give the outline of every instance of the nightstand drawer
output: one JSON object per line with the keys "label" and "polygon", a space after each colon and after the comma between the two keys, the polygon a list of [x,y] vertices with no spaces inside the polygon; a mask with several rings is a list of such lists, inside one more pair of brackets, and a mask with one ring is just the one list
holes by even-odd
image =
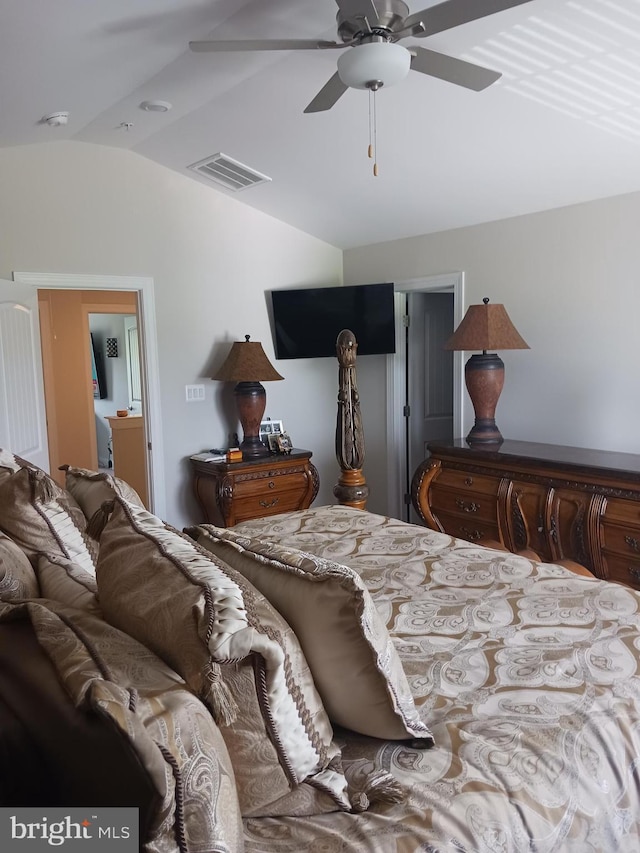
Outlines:
{"label": "nightstand drawer", "polygon": [[293,511],[299,509],[302,497],[301,490],[295,491],[284,491],[272,492],[268,494],[248,496],[240,500],[236,500],[233,505],[234,523],[271,515]]}
{"label": "nightstand drawer", "polygon": [[276,470],[236,476],[234,483],[234,499],[241,500],[248,496],[256,496],[258,492],[267,500],[272,496],[283,492],[296,491],[299,495],[305,492],[308,487],[308,480],[302,465],[299,470],[288,473],[282,473]]}

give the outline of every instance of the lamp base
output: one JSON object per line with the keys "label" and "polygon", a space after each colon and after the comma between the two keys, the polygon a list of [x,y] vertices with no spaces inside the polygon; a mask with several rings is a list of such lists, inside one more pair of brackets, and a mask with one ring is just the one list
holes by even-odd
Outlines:
{"label": "lamp base", "polygon": [[251,459],[268,456],[270,451],[259,438],[260,426],[266,406],[266,391],[260,382],[252,382],[246,381],[237,383],[234,390],[239,418],[243,431],[243,438],[240,447],[244,459]]}
{"label": "lamp base", "polygon": [[471,446],[480,446],[482,445],[495,446],[501,445],[504,439],[500,432],[494,419],[482,419],[476,418],[474,425],[466,437],[466,442]]}
{"label": "lamp base", "polygon": [[495,411],[504,383],[504,364],[497,354],[492,354],[472,355],[465,365],[465,378],[467,389],[473,405],[475,414],[475,424],[465,439],[470,446],[498,446],[504,441],[495,421]]}

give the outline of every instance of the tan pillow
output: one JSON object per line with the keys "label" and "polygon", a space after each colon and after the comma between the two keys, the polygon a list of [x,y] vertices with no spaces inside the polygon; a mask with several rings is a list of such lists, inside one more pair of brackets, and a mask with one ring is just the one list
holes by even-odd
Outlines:
{"label": "tan pillow", "polygon": [[[14,454],[10,451],[6,449],[0,448],[0,483],[2,483],[5,479],[23,468],[30,468],[37,471],[40,470],[32,463]],[[84,530],[86,526],[86,520],[79,506],[72,496],[64,490],[60,490],[59,498],[67,510],[72,516],[79,529]]]}
{"label": "tan pillow", "polygon": [[13,618],[27,610],[39,643],[50,658],[63,684],[77,707],[106,718],[132,746],[158,794],[158,804],[150,822],[150,835],[143,849],[157,851],[177,851],[176,839],[182,839],[179,850],[218,851],[243,851],[243,833],[232,765],[223,739],[210,714],[176,674],[146,648],[130,637],[90,614],[50,601],[34,601],[13,605],[0,605],[0,620]]}
{"label": "tan pillow", "polygon": [[107,472],[97,472],[64,464],[59,470],[65,470],[65,485],[67,490],[77,502],[81,508],[88,522],[105,501],[111,501],[116,493],[128,501],[142,507],[143,503],[136,491],[123,480],[112,475]]}
{"label": "tan pillow", "polygon": [[35,568],[40,587],[41,597],[53,600],[72,607],[86,610],[98,616],[102,615],[97,600],[97,587],[95,576],[88,573],[71,561],[52,554],[39,556],[36,561]]}
{"label": "tan pillow", "polygon": [[8,535],[29,555],[40,553],[53,553],[70,559],[86,571],[95,575],[95,557],[97,546],[77,525],[64,491],[44,472],[34,467],[23,467],[0,483],[0,528]]}
{"label": "tan pillow", "polygon": [[384,623],[359,575],[349,567],[292,548],[248,538],[233,531],[205,524],[187,530],[200,544],[240,572],[267,597],[294,629],[311,668],[314,680],[332,721],[348,729],[382,739],[423,739],[432,743],[432,734],[419,717],[402,664]]}
{"label": "tan pillow", "polygon": [[[333,741],[333,731],[294,633],[274,608],[242,576],[143,509],[116,497],[112,515],[102,532],[97,571],[100,605],[106,618],[156,652],[209,704],[227,743],[234,767],[243,816],[299,814],[302,802],[311,814],[350,808],[340,764],[340,751]],[[309,787],[309,798],[295,797],[295,804],[284,797],[304,783]]]}
{"label": "tan pillow", "polygon": [[38,582],[32,566],[24,552],[8,537],[0,532],[0,599],[8,601],[39,597],[40,593]]}
{"label": "tan pillow", "polygon": [[0,448],[0,481],[24,467],[37,467],[16,455],[6,448]]}

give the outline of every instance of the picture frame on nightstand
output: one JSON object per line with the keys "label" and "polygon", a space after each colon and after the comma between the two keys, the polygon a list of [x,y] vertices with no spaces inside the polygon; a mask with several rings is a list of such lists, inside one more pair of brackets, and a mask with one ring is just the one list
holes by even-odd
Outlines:
{"label": "picture frame on nightstand", "polygon": [[276,448],[276,452],[282,454],[290,454],[293,448],[292,442],[290,437],[287,433],[283,433],[280,435],[271,436],[273,437]]}
{"label": "picture frame on nightstand", "polygon": [[260,440],[271,448],[270,442],[269,440],[270,436],[274,436],[282,434],[284,432],[282,420],[275,420],[269,419],[261,422],[259,434]]}

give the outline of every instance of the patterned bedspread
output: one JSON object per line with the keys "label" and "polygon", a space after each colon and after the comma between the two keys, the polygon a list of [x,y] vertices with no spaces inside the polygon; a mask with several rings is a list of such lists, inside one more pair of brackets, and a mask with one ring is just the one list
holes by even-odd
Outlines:
{"label": "patterned bedspread", "polygon": [[335,813],[316,817],[247,820],[244,829],[249,853],[338,853],[413,853],[418,850],[433,853],[638,853],[640,846],[640,593],[614,583],[576,576],[564,568],[473,545],[438,532],[346,507],[330,506],[242,523],[234,529],[247,535],[279,542],[353,567],[364,580],[395,641],[422,716],[434,734],[436,747],[428,752],[338,731],[347,775],[352,785],[376,768],[389,770],[407,791],[403,803],[377,804],[362,815]]}

